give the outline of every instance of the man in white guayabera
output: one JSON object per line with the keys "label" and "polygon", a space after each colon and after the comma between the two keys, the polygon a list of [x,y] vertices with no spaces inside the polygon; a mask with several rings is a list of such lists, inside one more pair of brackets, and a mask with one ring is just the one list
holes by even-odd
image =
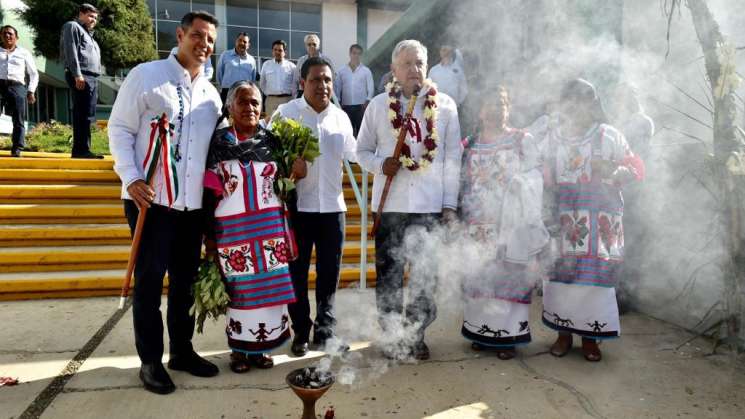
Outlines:
{"label": "man in white guayabera", "polygon": [[[190,288],[196,277],[200,258],[204,218],[202,207],[204,173],[210,140],[220,113],[221,103],[218,92],[204,75],[203,65],[214,49],[218,20],[208,12],[196,11],[185,15],[176,31],[179,49],[177,55],[138,65],[127,75],[114,104],[108,126],[109,142],[114,161],[114,169],[121,179],[125,213],[130,227],[134,231],[140,210],[148,210],[136,263],[133,303],[133,316],[136,348],[141,361],[140,378],[147,390],[160,394],[172,393],[176,388],[161,362],[164,350],[162,322],[160,308],[164,275],[167,270],[169,276],[167,319],[170,352],[169,369],[187,372],[200,378],[218,375],[218,368],[195,353],[191,341],[196,320],[188,313],[193,301]],[[148,172],[152,177],[150,183],[146,182]]]}
{"label": "man in white guayabera", "polygon": [[[366,110],[358,136],[357,151],[358,162],[366,170],[374,174],[372,209],[378,210],[387,176],[394,176],[375,237],[377,282],[376,297],[380,324],[383,330],[382,342],[389,342],[392,336],[396,345],[384,345],[384,355],[391,357],[413,355],[417,360],[429,359],[429,349],[424,341],[425,330],[435,319],[436,259],[430,254],[422,254],[421,250],[426,247],[429,232],[440,223],[454,220],[457,205],[462,148],[456,104],[449,96],[439,94],[431,81],[425,79],[427,68],[427,49],[417,40],[405,40],[398,43],[392,54],[393,81],[387,85],[385,92],[373,98]],[[406,130],[406,140],[399,159],[392,158],[400,129]],[[408,289],[408,302],[404,308],[403,281],[404,265],[408,260],[410,267]],[[418,94],[411,119],[405,119],[405,113],[410,99],[419,86]],[[403,335],[398,334],[402,330],[410,332]],[[412,246],[401,246],[406,241]]]}

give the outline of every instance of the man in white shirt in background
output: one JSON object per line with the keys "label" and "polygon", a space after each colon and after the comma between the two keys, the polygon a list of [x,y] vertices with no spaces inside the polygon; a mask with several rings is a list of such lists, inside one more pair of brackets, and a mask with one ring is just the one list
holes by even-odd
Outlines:
{"label": "man in white shirt in background", "polygon": [[263,93],[266,97],[265,104],[265,112],[269,118],[279,106],[290,101],[295,97],[297,84],[296,79],[296,65],[285,59],[287,48],[286,42],[282,40],[275,40],[272,45],[272,49],[273,59],[264,62],[261,68],[259,85]]}
{"label": "man in white shirt in background", "polygon": [[350,62],[346,65],[339,69],[335,85],[337,97],[341,99],[342,109],[346,112],[349,117],[353,127],[355,136],[357,136],[365,110],[370,101],[375,95],[373,78],[370,69],[361,63],[360,60],[363,50],[359,44],[353,44],[349,50]]}
{"label": "man in white shirt in background", "polygon": [[[203,73],[203,65],[213,52],[218,20],[207,12],[197,11],[185,14],[176,33],[179,44],[178,55],[138,65],[130,72],[122,85],[112,110],[108,125],[109,142],[114,161],[114,169],[121,179],[125,213],[130,227],[134,231],[139,211],[148,209],[136,263],[133,302],[133,314],[136,348],[141,361],[140,378],[148,391],[160,394],[171,393],[176,389],[161,362],[164,350],[162,322],[160,308],[163,279],[167,270],[169,276],[167,320],[170,352],[169,368],[188,372],[195,376],[210,377],[218,374],[218,367],[197,355],[191,343],[194,327],[194,317],[188,314],[193,301],[191,287],[196,277],[200,258],[204,218],[202,207],[203,179],[210,140],[221,110],[219,94]],[[160,153],[160,163],[151,158],[151,138],[157,139],[163,113],[173,128],[169,153]],[[146,183],[146,171],[143,166],[154,168],[151,184]]]}
{"label": "man in white shirt in background", "polygon": [[[299,121],[312,130],[319,139],[320,155],[307,168],[307,175],[297,182],[297,205],[291,216],[295,232],[299,254],[299,258],[289,264],[297,301],[288,307],[295,335],[291,349],[297,357],[307,354],[311,328],[313,328],[313,343],[319,346],[334,345],[329,350],[348,350],[348,346],[334,337],[334,296],[338,285],[344,237],[346,208],[342,187],[344,159],[354,160],[355,141],[349,119],[343,111],[330,103],[333,90],[333,71],[329,61],[321,57],[312,57],[306,61],[301,71],[301,84],[305,90],[303,96],[279,107],[277,111],[279,115]],[[315,245],[316,253],[316,320],[311,321],[308,295],[308,276],[312,250]]]}
{"label": "man in white shirt in background", "polygon": [[429,72],[429,77],[437,86],[439,91],[448,95],[456,102],[457,106],[460,106],[466,98],[468,91],[466,80],[462,66],[454,62],[454,48],[450,46],[442,46],[440,49],[440,55],[441,59],[440,63],[432,67]]}
{"label": "man in white shirt in background", "polygon": [[[2,45],[0,49],[0,97],[5,113],[11,116],[13,126],[11,154],[12,157],[20,157],[22,151],[25,146],[25,124],[27,104],[35,104],[35,97],[34,93],[38,85],[39,77],[32,54],[23,47],[17,46],[18,36],[17,31],[13,26],[5,25],[0,30]],[[26,87],[26,78],[27,74],[29,79]]]}
{"label": "man in white shirt in background", "polygon": [[[208,59],[204,62],[203,67],[203,72],[202,72],[204,79],[205,77],[208,81],[212,79],[214,73],[214,69],[211,62],[211,58],[209,56]],[[170,54],[171,55],[176,56],[178,53],[178,46],[176,46],[171,49]]]}
{"label": "man in white shirt in background", "polygon": [[[394,176],[375,238],[376,256],[376,297],[384,354],[389,357],[412,356],[420,360],[429,359],[430,353],[424,339],[424,331],[436,318],[436,309],[434,295],[437,283],[436,274],[437,255],[420,253],[424,245],[408,254],[402,243],[415,232],[431,231],[438,223],[455,221],[459,187],[459,177],[462,151],[457,109],[453,100],[447,95],[439,94],[425,78],[427,67],[427,49],[417,40],[404,40],[397,44],[392,54],[393,90],[376,96],[368,105],[357,140],[357,160],[361,167],[374,174],[372,209],[377,212],[387,176]],[[406,147],[409,157],[404,152],[399,160],[392,158],[398,135],[394,133],[394,121],[407,132]],[[410,258],[432,258],[431,263],[412,263],[408,283],[408,304],[404,307],[403,277],[405,262],[418,262]],[[421,87],[408,127],[402,120],[416,85]],[[386,340],[400,333],[402,326],[411,333],[392,345],[385,345]],[[424,112],[428,102],[434,102],[437,112],[430,108]],[[416,240],[426,240],[428,235],[422,234]],[[434,271],[421,272],[425,267]]]}
{"label": "man in white shirt in background", "polygon": [[251,44],[249,35],[245,32],[240,32],[236,38],[234,49],[224,51],[221,55],[218,61],[216,74],[217,82],[221,89],[220,95],[223,103],[225,103],[228,91],[233,84],[239,81],[256,81],[257,69],[257,64],[255,58],[248,53]]}
{"label": "man in white shirt in background", "polygon": [[317,34],[307,34],[304,38],[304,43],[307,54],[302,56],[297,60],[295,72],[295,78],[297,91],[296,98],[302,97],[303,91],[300,81],[301,80],[300,73],[302,67],[306,60],[312,57],[321,57],[327,60],[331,66],[332,72],[336,79],[336,68],[334,62],[326,55],[320,51],[321,45],[321,40]]}

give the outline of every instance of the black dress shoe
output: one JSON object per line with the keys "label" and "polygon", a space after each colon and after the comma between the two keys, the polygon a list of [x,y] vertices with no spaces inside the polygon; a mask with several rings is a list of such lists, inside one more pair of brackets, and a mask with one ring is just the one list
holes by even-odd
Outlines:
{"label": "black dress shoe", "polygon": [[101,159],[105,158],[101,155],[95,154],[91,152],[87,152],[87,153],[76,154],[72,154],[71,156],[72,158],[89,159]]}
{"label": "black dress shoe", "polygon": [[142,364],[139,373],[139,377],[143,383],[146,390],[158,394],[168,394],[175,391],[175,386],[167,372],[161,363],[157,362],[158,363],[152,363]]}
{"label": "black dress shoe", "polygon": [[11,152],[11,157],[21,157],[21,153],[20,149],[12,149]]}
{"label": "black dress shoe", "polygon": [[305,340],[294,338],[292,344],[291,351],[295,356],[299,357],[303,357],[308,353],[309,349],[309,343]]}
{"label": "black dress shoe", "polygon": [[420,340],[415,343],[412,349],[412,353],[415,359],[420,360],[428,360],[430,357],[430,351],[428,347],[424,341]]}
{"label": "black dress shoe", "polygon": [[198,377],[213,377],[218,375],[219,371],[218,367],[212,363],[201,357],[195,352],[181,355],[173,355],[168,362],[168,368],[174,370],[184,371]]}

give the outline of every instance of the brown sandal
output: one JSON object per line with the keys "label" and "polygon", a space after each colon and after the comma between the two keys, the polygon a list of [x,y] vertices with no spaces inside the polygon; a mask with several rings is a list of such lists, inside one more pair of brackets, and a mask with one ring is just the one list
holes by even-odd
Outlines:
{"label": "brown sandal", "polygon": [[599,349],[597,340],[588,338],[582,338],[582,351],[584,356],[587,361],[592,362],[597,362],[602,359],[602,355],[600,349]]}
{"label": "brown sandal", "polygon": [[275,365],[271,356],[267,354],[253,354],[247,356],[248,361],[253,365],[261,369],[267,369],[271,368]]}
{"label": "brown sandal", "polygon": [[571,334],[559,333],[558,338],[551,347],[550,350],[551,355],[558,357],[562,357],[568,354],[572,347],[573,342],[573,338]]}
{"label": "brown sandal", "polygon": [[231,360],[229,364],[230,369],[235,373],[239,374],[246,373],[250,370],[250,366],[247,359],[245,354],[238,352],[233,352],[229,355]]}
{"label": "brown sandal", "polygon": [[516,356],[516,352],[515,348],[511,348],[507,349],[501,349],[497,350],[497,357],[501,360],[508,360],[512,359]]}

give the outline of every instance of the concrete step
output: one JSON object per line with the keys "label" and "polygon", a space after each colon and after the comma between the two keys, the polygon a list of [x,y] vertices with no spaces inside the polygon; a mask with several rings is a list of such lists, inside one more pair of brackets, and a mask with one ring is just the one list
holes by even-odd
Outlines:
{"label": "concrete step", "polygon": [[[0,248],[13,247],[58,246],[91,245],[129,245],[131,241],[129,227],[123,223],[102,224],[8,224],[0,225]],[[345,231],[345,240],[349,242],[358,242],[361,237],[361,226],[356,220],[348,219]],[[372,225],[368,225],[368,234]]]}
{"label": "concrete step", "polygon": [[14,200],[37,199],[51,200],[66,199],[70,200],[75,199],[120,199],[121,187],[115,184],[49,184],[45,185],[33,184],[21,184],[7,185],[0,185],[0,200]]}
{"label": "concrete step", "polygon": [[[36,203],[14,204],[0,204],[0,224],[69,224],[92,223],[125,223],[123,206],[120,201],[111,201],[110,203],[80,204],[63,203],[57,204],[42,204]],[[361,211],[353,199],[348,205],[347,217],[349,221],[358,221]],[[372,209],[368,208],[368,218]]]}
{"label": "concrete step", "polygon": [[[84,271],[24,273],[0,273],[0,301],[46,298],[59,298],[119,295],[125,274],[125,270],[112,270]],[[360,274],[359,265],[343,265],[341,273],[340,287],[353,287],[359,285]],[[374,267],[368,267],[366,277],[366,286],[375,287],[375,272]],[[312,269],[309,276],[309,286],[314,289],[316,274]],[[163,287],[167,287],[168,280],[166,276]]]}
{"label": "concrete step", "polygon": [[[102,269],[125,269],[130,253],[130,245],[99,245],[87,246],[66,246],[6,247],[0,253],[0,272],[68,271],[73,270],[78,271]],[[361,247],[359,242],[346,242],[343,251],[342,263],[358,263],[360,259]],[[374,243],[370,242],[367,246],[368,261],[374,259]],[[312,259],[314,263],[315,251]]]}
{"label": "concrete step", "polygon": [[[72,159],[67,156],[66,158],[54,157],[27,157],[27,153],[23,152],[23,158],[0,158],[0,168],[7,169],[13,168],[16,169],[45,169],[68,170],[72,169],[81,170],[113,170],[113,161],[111,156],[107,156],[103,159]],[[48,155],[53,153],[45,153]]]}
{"label": "concrete step", "polygon": [[109,223],[116,222],[120,222],[124,220],[124,214],[123,207],[121,203],[115,204],[0,204],[0,224],[11,223],[15,221],[31,220],[62,219],[74,223],[80,223],[86,219],[109,220]]}
{"label": "concrete step", "polygon": [[0,183],[5,184],[29,184],[50,183],[54,184],[83,182],[92,183],[107,183],[120,184],[119,178],[113,170],[103,170],[97,169],[93,170],[75,169],[49,169],[7,168],[0,168]]}

